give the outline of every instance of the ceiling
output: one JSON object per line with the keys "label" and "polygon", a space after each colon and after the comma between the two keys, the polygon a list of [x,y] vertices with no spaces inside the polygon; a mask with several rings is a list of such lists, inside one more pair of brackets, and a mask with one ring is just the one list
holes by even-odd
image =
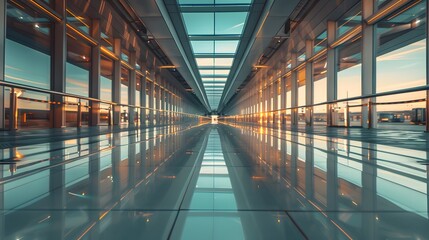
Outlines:
{"label": "ceiling", "polygon": [[198,74],[202,81],[211,110],[216,111],[218,106],[234,61],[249,14],[252,4],[252,0],[178,0],[178,7],[181,17],[181,21],[175,21],[176,25],[183,24],[186,30],[186,33],[191,46],[193,60],[196,62]]}
{"label": "ceiling", "polygon": [[148,35],[154,38],[182,75],[198,98],[206,108],[207,112],[219,112],[231,98],[235,94],[236,90],[247,77],[258,60],[270,43],[273,37],[282,34],[284,23],[297,4],[300,0],[154,0],[129,0],[130,5],[140,17],[148,30]]}

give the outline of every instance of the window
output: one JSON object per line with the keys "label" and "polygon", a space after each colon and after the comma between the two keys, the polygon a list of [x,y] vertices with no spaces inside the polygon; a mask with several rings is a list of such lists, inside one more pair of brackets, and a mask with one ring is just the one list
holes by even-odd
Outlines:
{"label": "window", "polygon": [[361,3],[358,3],[350,10],[341,17],[340,18],[337,22],[337,37],[339,37],[351,29],[359,25],[361,25],[362,18]]}
{"label": "window", "polygon": [[377,82],[376,86],[377,92],[382,92],[421,86],[426,84],[426,25],[426,1],[421,1],[416,3],[408,5],[382,20],[375,25],[378,46],[377,47],[376,70]]}
{"label": "window", "polygon": [[361,94],[361,44],[362,46],[361,36],[357,36],[346,43],[338,47],[338,58],[337,93],[337,99],[343,99],[362,95]]}
{"label": "window", "polygon": [[[28,9],[21,9],[12,4],[7,3],[7,36],[5,42],[5,80],[11,82],[22,84],[45,89],[50,89],[51,55],[51,22],[39,14]],[[27,40],[31,37],[31,41]]]}
{"label": "window", "polygon": [[316,53],[326,48],[327,46],[327,31],[325,31],[320,34],[314,39],[314,46],[313,50],[315,54]]}

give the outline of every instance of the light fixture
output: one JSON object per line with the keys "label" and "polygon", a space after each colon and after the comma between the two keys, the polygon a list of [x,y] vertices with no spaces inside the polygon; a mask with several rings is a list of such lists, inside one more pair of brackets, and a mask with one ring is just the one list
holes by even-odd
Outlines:
{"label": "light fixture", "polygon": [[173,65],[164,65],[166,66],[161,66],[158,68],[163,69],[174,69],[177,67]]}
{"label": "light fixture", "polygon": [[253,67],[258,68],[270,68],[270,66],[266,65],[256,65]]}

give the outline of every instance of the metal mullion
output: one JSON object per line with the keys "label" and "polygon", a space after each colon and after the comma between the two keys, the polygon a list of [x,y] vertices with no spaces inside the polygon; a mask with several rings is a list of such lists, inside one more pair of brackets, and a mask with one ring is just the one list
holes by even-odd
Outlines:
{"label": "metal mullion", "polygon": [[180,5],[179,7],[181,12],[184,13],[194,13],[215,12],[249,12],[250,10],[250,5],[246,4],[246,5],[233,4],[227,5],[228,4],[222,5],[224,4],[220,5],[217,4],[213,5]]}
{"label": "metal mullion", "polygon": [[28,0],[26,1],[18,0],[18,2],[25,4],[37,11],[41,11],[49,18],[57,22],[61,22],[65,16],[62,16],[48,5],[44,2],[39,0]]}
{"label": "metal mullion", "polygon": [[215,40],[213,41],[230,40],[241,40],[241,34],[231,34],[229,35],[188,35],[190,41],[208,41]]}

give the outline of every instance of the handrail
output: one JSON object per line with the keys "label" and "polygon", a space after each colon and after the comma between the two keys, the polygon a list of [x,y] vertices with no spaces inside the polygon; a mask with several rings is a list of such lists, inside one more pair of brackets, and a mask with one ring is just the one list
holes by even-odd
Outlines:
{"label": "handrail", "polygon": [[8,82],[4,81],[0,79],[0,86],[23,89],[35,92],[50,94],[58,95],[66,97],[76,98],[78,99],[92,101],[107,104],[114,106],[121,106],[125,107],[138,108],[146,110],[162,112],[167,113],[176,113],[189,116],[195,116],[204,117],[201,115],[182,112],[175,112],[177,111],[158,109],[150,108],[142,106],[131,105],[118,103],[94,98],[82,96],[74,94],[67,93],[54,91],[35,87],[28,86],[16,83]]}
{"label": "handrail", "polygon": [[[420,91],[428,91],[429,89],[429,85],[423,85],[425,86],[421,86],[403,89],[384,92],[382,93],[370,94],[359,96],[341,99],[330,101],[323,102],[309,105],[304,105],[293,107],[285,108],[274,110],[266,111],[262,113],[266,113],[279,112],[289,110],[304,108],[306,108],[323,105],[333,104],[341,102],[346,102],[350,101],[366,99],[371,98],[386,96],[399,94],[415,92]],[[231,115],[229,116],[235,116],[246,115],[257,114],[255,113],[251,113],[247,114],[243,114]],[[374,104],[378,104],[375,102],[371,103]]]}

